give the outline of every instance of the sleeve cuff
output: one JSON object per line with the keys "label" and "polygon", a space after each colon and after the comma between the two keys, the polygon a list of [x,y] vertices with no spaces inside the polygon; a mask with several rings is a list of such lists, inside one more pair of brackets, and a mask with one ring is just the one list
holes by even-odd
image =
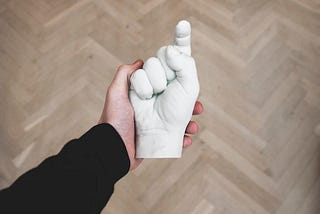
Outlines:
{"label": "sleeve cuff", "polygon": [[130,168],[130,160],[128,155],[127,150],[121,137],[115,129],[109,124],[103,123],[93,127],[80,138],[80,141],[84,144],[87,149],[91,150],[101,163],[104,169],[108,174],[108,178],[109,176],[115,182],[127,174]]}

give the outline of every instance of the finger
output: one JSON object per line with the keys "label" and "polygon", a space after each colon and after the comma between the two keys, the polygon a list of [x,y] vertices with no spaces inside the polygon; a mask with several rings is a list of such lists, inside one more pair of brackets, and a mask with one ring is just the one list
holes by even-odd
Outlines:
{"label": "finger", "polygon": [[200,115],[203,111],[203,106],[201,102],[200,101],[196,101],[193,112],[193,115]]}
{"label": "finger", "polygon": [[169,82],[173,80],[176,76],[174,71],[170,68],[168,66],[166,62],[166,51],[167,47],[165,46],[159,49],[157,53],[157,57],[160,61],[162,66],[165,71],[167,81],[169,81]]}
{"label": "finger", "polygon": [[113,79],[112,84],[113,87],[117,87],[118,89],[116,90],[120,90],[127,94],[128,90],[128,86],[130,82],[129,79],[131,74],[135,71],[143,66],[143,61],[139,59],[132,64],[126,65],[120,65]]}
{"label": "finger", "polygon": [[[124,64],[119,66],[117,70],[117,74],[120,73],[124,73],[128,76],[130,77],[133,72],[141,68],[142,68],[143,64],[144,64],[142,60],[140,59],[139,59],[134,62],[135,63],[129,64]],[[118,75],[114,76],[117,77],[117,76]]]}
{"label": "finger", "polygon": [[[176,26],[174,42],[174,47],[178,49],[181,52],[185,54],[190,56],[191,54],[191,27],[190,23],[184,20],[181,20]],[[165,70],[166,77],[169,82],[175,79],[176,75],[174,71],[167,65],[166,58],[166,52],[167,46],[163,46],[165,47],[160,48],[158,52],[157,53],[157,57],[160,61],[164,70]]]}
{"label": "finger", "polygon": [[190,121],[188,125],[187,124],[186,132],[187,134],[191,134],[193,135],[197,133],[199,129],[198,124],[194,121]]}
{"label": "finger", "polygon": [[137,70],[142,68],[142,67],[144,63],[141,59],[136,60],[135,62],[130,65],[128,65],[129,67],[129,75],[130,77],[132,73]]}
{"label": "finger", "polygon": [[134,108],[135,108],[137,104],[138,106],[141,101],[145,101],[147,99],[143,99],[138,96],[136,91],[132,88],[132,89],[129,90],[129,98],[131,103]]}
{"label": "finger", "polygon": [[192,138],[186,135],[185,134],[183,141],[183,147],[185,147],[185,148],[191,145],[192,145]]}
{"label": "finger", "polygon": [[143,68],[145,71],[151,85],[153,89],[153,93],[156,94],[161,92],[164,90],[165,90],[167,83],[165,71],[162,66],[159,60],[160,59],[154,58],[156,57],[151,57],[145,62]]}
{"label": "finger", "polygon": [[185,54],[189,56],[191,56],[191,26],[189,22],[185,20],[181,20],[176,26],[175,36],[174,43],[174,47],[175,47]]}
{"label": "finger", "polygon": [[130,78],[131,86],[131,87],[141,99],[149,99],[152,97],[153,93],[153,89],[144,70],[142,69],[138,69],[137,71],[133,72]]}
{"label": "finger", "polygon": [[186,60],[186,56],[181,53],[178,49],[173,46],[167,46],[166,51],[166,62],[167,62],[169,67],[175,71],[179,71],[183,69],[184,67],[184,63]]}
{"label": "finger", "polygon": [[174,47],[172,46],[168,46],[166,50],[166,60],[170,68],[174,70],[176,74],[177,79],[186,91],[191,93],[192,92],[196,97],[198,94],[199,90],[199,86],[197,74],[197,71],[194,60],[192,57],[186,55],[178,50]]}

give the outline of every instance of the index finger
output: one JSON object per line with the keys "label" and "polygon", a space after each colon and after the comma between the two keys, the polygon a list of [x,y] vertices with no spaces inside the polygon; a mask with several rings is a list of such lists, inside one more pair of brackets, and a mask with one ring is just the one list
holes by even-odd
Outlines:
{"label": "index finger", "polygon": [[189,56],[191,56],[191,26],[189,22],[185,20],[181,20],[176,26],[175,36],[174,41],[174,47],[175,47],[185,54]]}

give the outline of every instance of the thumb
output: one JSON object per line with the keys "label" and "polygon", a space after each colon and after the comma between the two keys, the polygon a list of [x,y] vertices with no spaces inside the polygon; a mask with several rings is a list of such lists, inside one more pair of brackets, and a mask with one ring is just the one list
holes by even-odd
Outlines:
{"label": "thumb", "polygon": [[130,81],[130,77],[133,72],[143,67],[143,62],[140,58],[133,63],[133,64],[127,64],[119,66],[110,87],[115,88],[121,92],[125,93],[127,94],[129,89]]}

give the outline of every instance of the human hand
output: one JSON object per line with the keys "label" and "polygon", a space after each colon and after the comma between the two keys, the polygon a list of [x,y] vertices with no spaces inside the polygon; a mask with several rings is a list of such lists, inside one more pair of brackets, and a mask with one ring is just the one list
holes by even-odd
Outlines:
{"label": "human hand", "polygon": [[136,60],[133,64],[123,65],[119,66],[115,75],[107,91],[105,101],[104,108],[100,118],[99,123],[108,123],[113,126],[121,137],[124,143],[127,150],[130,161],[130,170],[132,170],[139,166],[142,160],[143,159],[135,158],[135,138],[134,115],[134,111],[128,97],[129,85],[130,84],[129,79],[132,73],[143,66],[143,60]]}
{"label": "human hand", "polygon": [[[132,73],[138,69],[142,68],[143,64],[143,60],[137,60],[135,63],[127,65],[121,65],[118,69],[107,91],[105,101],[104,108],[100,118],[99,123],[108,123],[114,127],[117,131],[121,137],[124,143],[127,150],[130,161],[130,170],[137,168],[143,159],[139,158],[135,158],[135,139],[134,116],[134,111],[132,106],[129,100],[128,94],[129,84],[130,84],[129,79]],[[186,129],[186,134],[196,134],[198,130],[198,126],[196,122],[191,121]],[[203,110],[202,104],[199,102],[197,102],[194,107],[193,115],[199,115]],[[184,147],[189,147],[192,143],[192,139],[187,135],[184,140]]]}
{"label": "human hand", "polygon": [[186,21],[180,21],[176,27],[175,42],[175,46],[164,46],[158,51],[157,58],[153,57],[149,58],[145,63],[142,70],[140,69],[133,73],[130,79],[131,83],[130,98],[135,113],[137,150],[136,151],[136,157],[141,158],[174,158],[181,157],[182,143],[190,140],[190,138],[184,135],[186,129],[191,117],[199,92],[199,86],[195,62],[191,55],[191,49],[190,45],[191,35],[191,25]]}

